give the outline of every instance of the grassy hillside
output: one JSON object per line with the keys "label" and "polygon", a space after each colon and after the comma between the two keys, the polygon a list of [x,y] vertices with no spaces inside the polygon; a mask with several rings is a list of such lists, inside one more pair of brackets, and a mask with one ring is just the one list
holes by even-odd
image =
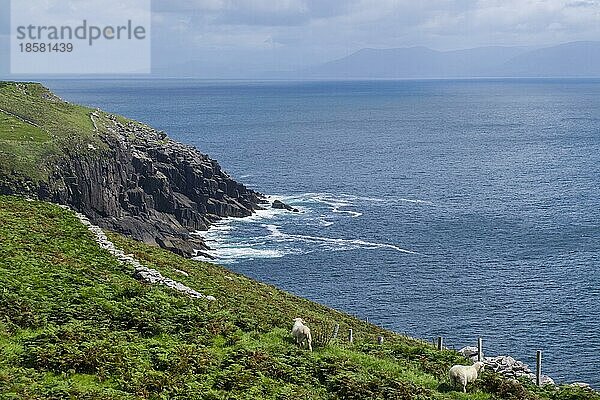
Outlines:
{"label": "grassy hillside", "polygon": [[[86,152],[91,149],[102,150],[105,146],[98,136],[90,115],[94,110],[89,108],[64,102],[40,84],[30,83],[0,82],[0,178],[9,176],[14,179],[34,182],[45,179],[58,159],[65,156],[66,151]],[[106,115],[99,112],[96,123],[101,130],[105,121]]]}
{"label": "grassy hillside", "polygon": [[[51,204],[0,195],[0,363],[0,399],[262,399],[582,399],[600,399],[597,395],[567,389],[543,391],[503,379],[488,372],[466,395],[449,389],[445,372],[454,362],[466,362],[452,351],[438,352],[428,344],[388,332],[344,314],[254,281],[215,265],[185,259],[166,251],[110,234],[113,241],[147,265],[203,293],[215,296],[218,301],[193,300],[169,289],[138,283],[131,272],[107,252],[99,248],[83,225],[69,212]],[[313,353],[297,349],[288,335],[292,318],[302,316],[316,333],[327,330],[336,323],[340,323],[340,340],[325,346],[316,345]],[[343,340],[349,327],[355,330],[356,342],[351,345]],[[376,345],[376,337],[385,336],[384,345]],[[189,272],[188,278],[177,270]]]}

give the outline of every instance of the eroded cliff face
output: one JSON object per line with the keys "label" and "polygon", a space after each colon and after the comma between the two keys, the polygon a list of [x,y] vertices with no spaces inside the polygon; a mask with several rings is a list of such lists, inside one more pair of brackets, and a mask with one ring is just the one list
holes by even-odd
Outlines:
{"label": "eroded cliff face", "polygon": [[[67,156],[58,163],[49,180],[38,187],[38,197],[62,204],[67,204],[84,214],[96,224],[150,244],[154,244],[186,256],[193,256],[196,250],[208,249],[206,245],[199,236],[189,234],[195,231],[207,229],[210,223],[224,217],[242,217],[251,215],[263,203],[262,196],[230,178],[220,167],[217,162],[202,154],[192,147],[175,142],[162,133],[144,125],[132,122],[120,122],[116,117],[102,114],[110,122],[101,129],[96,128],[101,139],[108,147],[104,149],[96,149],[92,144],[86,149],[65,150]],[[100,115],[96,112],[91,114],[92,121]]]}

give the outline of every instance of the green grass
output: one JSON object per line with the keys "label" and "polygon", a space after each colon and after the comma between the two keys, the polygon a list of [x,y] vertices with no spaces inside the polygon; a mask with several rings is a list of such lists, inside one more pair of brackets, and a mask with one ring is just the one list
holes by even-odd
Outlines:
{"label": "green grass", "polygon": [[33,125],[24,122],[6,113],[0,112],[0,140],[5,141],[15,141],[38,142],[46,142],[51,139],[49,135],[41,129]]}
{"label": "green grass", "polygon": [[[174,254],[111,234],[113,241],[149,266],[206,294],[215,295],[215,303],[191,299],[163,287],[143,284],[132,278],[132,271],[97,246],[88,232],[71,213],[48,203],[26,201],[15,197],[0,196],[0,379],[0,399],[135,399],[406,399],[600,399],[597,395],[571,389],[544,391],[508,381],[488,372],[465,394],[450,390],[446,376],[449,365],[466,361],[451,351],[438,352],[429,344],[384,330],[344,314],[247,278],[216,265],[184,259]],[[355,330],[356,342],[351,345],[342,340],[323,346],[316,345],[313,353],[297,349],[289,336],[292,317],[303,316],[315,332],[339,322],[341,338],[350,326]],[[376,337],[385,336],[384,345],[376,345]],[[176,268],[188,271],[189,278],[177,273]]]}
{"label": "green grass", "polygon": [[[27,181],[36,182],[46,180],[58,162],[69,153],[86,153],[91,148],[102,150],[107,146],[99,139],[99,132],[95,131],[90,115],[94,110],[62,101],[41,85],[33,83],[0,82],[0,177],[8,177],[12,181]],[[107,114],[101,112],[98,121],[100,130],[107,125]]]}

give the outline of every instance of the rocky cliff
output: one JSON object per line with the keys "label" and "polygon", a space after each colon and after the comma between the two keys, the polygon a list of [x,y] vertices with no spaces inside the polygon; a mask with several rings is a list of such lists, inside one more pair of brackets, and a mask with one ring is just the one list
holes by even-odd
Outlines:
{"label": "rocky cliff", "polygon": [[208,248],[199,237],[190,235],[192,231],[206,230],[211,223],[222,217],[242,217],[251,215],[261,202],[261,196],[232,179],[222,170],[217,162],[200,153],[194,148],[170,140],[165,134],[139,124],[131,122],[124,124],[111,117],[113,124],[100,138],[110,147],[109,154],[102,157],[75,154],[63,162],[52,176],[50,183],[40,194],[40,198],[48,198],[56,202],[72,205],[101,226],[190,257],[195,251]]}
{"label": "rocky cliff", "polygon": [[[190,234],[195,231],[207,229],[211,222],[224,217],[242,217],[251,215],[263,203],[262,196],[234,180],[223,171],[217,162],[193,148],[173,141],[165,134],[142,124],[96,110],[87,109],[87,117],[93,128],[92,140],[60,140],[60,155],[52,157],[52,161],[47,163],[48,173],[46,178],[33,182],[23,179],[1,179],[0,192],[32,195],[39,198],[70,206],[87,216],[95,224],[147,243],[156,245],[186,256],[193,256],[196,250],[208,249],[206,245],[199,236]],[[61,104],[60,100],[52,99],[56,103]]]}

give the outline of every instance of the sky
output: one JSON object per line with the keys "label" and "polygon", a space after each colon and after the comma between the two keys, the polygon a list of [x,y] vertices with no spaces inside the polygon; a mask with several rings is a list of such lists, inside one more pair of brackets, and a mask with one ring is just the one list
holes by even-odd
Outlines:
{"label": "sky", "polygon": [[[152,65],[158,70],[193,63],[208,76],[217,73],[235,75],[258,72],[295,70],[343,57],[363,48],[386,48],[424,46],[439,50],[451,50],[493,45],[516,46],[546,46],[573,41],[600,40],[600,0],[287,0],[152,0]],[[0,73],[6,74],[7,68],[9,20],[8,13],[8,0],[0,0]]]}

